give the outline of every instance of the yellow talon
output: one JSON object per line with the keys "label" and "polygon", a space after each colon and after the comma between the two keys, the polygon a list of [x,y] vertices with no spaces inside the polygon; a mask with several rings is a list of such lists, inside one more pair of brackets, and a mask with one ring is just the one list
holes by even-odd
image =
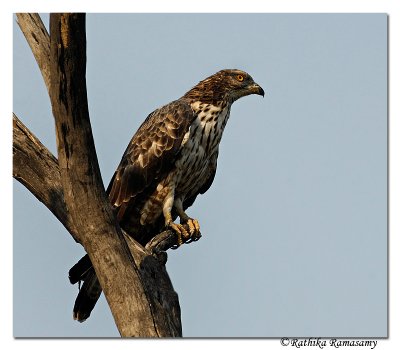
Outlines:
{"label": "yellow talon", "polygon": [[193,221],[195,221],[190,219],[187,222],[187,223],[189,227],[189,231],[191,236],[194,234],[195,230],[196,229]]}
{"label": "yellow talon", "polygon": [[191,241],[195,241],[199,239],[201,237],[200,228],[199,222],[195,219],[188,218],[190,219],[187,220],[187,224],[189,227]]}
{"label": "yellow talon", "polygon": [[200,234],[200,225],[198,221],[199,220],[193,219],[193,223],[195,227],[195,231],[199,234]]}
{"label": "yellow talon", "polygon": [[188,239],[189,239],[190,235],[186,230],[183,225],[179,224],[175,224],[174,222],[170,222],[169,224],[168,222],[168,227],[175,231],[178,237],[178,246],[182,244],[183,242],[183,237],[185,241]]}

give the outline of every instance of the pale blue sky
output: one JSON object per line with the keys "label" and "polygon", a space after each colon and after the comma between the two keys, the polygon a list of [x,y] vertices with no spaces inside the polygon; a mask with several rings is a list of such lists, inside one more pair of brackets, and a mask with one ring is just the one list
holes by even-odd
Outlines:
{"label": "pale blue sky", "polygon": [[[89,107],[98,155],[104,181],[106,186],[131,136],[149,112],[181,95],[203,78],[223,68],[239,68],[247,71],[265,89],[266,97],[250,96],[235,103],[222,141],[216,179],[212,187],[188,212],[200,220],[203,236],[200,241],[170,252],[167,268],[180,299],[184,336],[247,336],[268,337],[291,336],[385,336],[387,332],[387,171],[387,44],[387,18],[385,14],[303,15],[287,14],[187,15],[96,15],[87,16],[88,63],[87,70]],[[20,183],[14,183],[14,336],[119,336],[103,297],[87,322],[80,324],[72,320],[72,306],[78,289],[68,283],[67,270],[83,255],[83,249],[75,243],[59,222]],[[52,152],[56,153],[54,127],[49,101],[40,73],[18,26],[14,22],[14,111]]]}

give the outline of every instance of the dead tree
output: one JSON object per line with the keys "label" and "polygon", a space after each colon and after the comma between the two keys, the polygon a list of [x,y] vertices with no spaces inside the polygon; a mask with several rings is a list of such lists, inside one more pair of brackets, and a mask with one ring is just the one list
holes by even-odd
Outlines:
{"label": "dead tree", "polygon": [[120,334],[124,337],[178,337],[182,335],[179,301],[165,268],[166,256],[165,250],[176,244],[176,235],[169,230],[158,235],[143,247],[123,232],[119,226],[107,197],[101,177],[89,117],[86,84],[86,47],[85,14],[64,14],[50,14],[50,36],[37,14],[17,14],[17,21],[37,61],[50,97],[56,129],[57,149],[57,158],[44,146],[14,114],[13,119],[13,176],[43,203],[58,219],[78,243],[82,244],[91,259]]}

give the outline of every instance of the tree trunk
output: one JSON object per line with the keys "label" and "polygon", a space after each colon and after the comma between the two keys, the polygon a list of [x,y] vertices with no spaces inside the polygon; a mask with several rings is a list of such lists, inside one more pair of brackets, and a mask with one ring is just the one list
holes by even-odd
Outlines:
{"label": "tree trunk", "polygon": [[90,257],[121,336],[158,337],[181,336],[181,327],[179,302],[165,268],[165,262],[158,257],[166,257],[158,252],[161,246],[165,250],[176,243],[174,235],[167,231],[159,236],[160,243],[155,239],[145,249],[121,231],[105,192],[99,169],[89,117],[86,84],[86,47],[85,14],[50,14],[50,45],[45,42],[49,37],[38,15],[18,14],[18,22],[32,50],[42,72],[50,96],[56,127],[58,161],[14,114],[14,164],[13,175],[53,212],[75,239],[82,244]]}

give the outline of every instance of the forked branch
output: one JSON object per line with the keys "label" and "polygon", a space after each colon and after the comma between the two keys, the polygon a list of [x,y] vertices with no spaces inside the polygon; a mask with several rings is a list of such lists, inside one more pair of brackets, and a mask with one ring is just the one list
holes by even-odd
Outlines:
{"label": "forked branch", "polygon": [[117,223],[112,209],[104,190],[99,168],[90,124],[86,88],[86,47],[85,14],[51,14],[50,19],[50,42],[39,16],[28,14],[18,14],[18,22],[37,60],[50,95],[56,127],[58,156],[58,161],[14,115],[14,176],[42,201],[66,227],[71,234],[82,244],[89,255],[93,264],[118,328],[122,336],[158,337],[163,336],[181,336],[181,328],[179,303],[163,264],[131,238],[125,239]]}

